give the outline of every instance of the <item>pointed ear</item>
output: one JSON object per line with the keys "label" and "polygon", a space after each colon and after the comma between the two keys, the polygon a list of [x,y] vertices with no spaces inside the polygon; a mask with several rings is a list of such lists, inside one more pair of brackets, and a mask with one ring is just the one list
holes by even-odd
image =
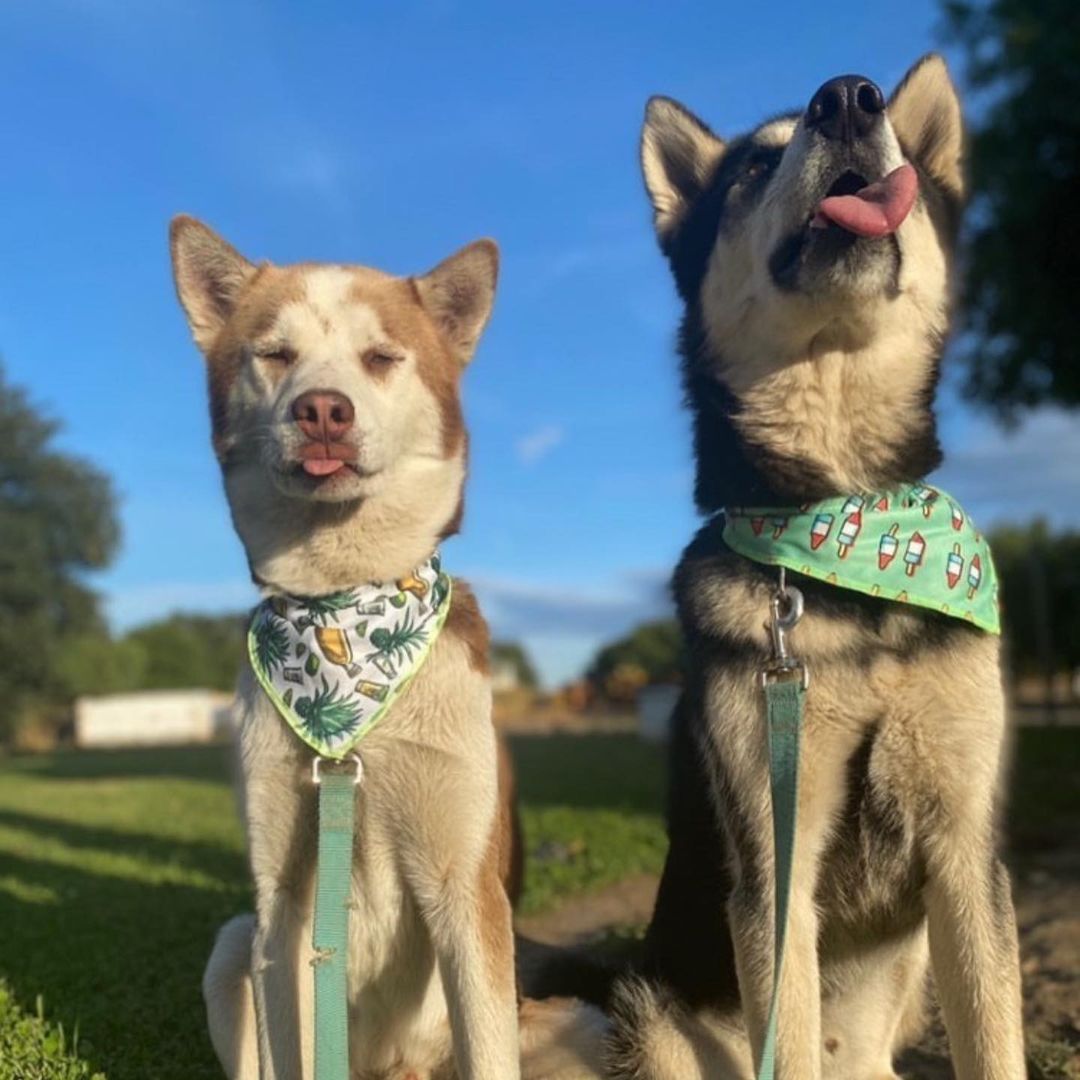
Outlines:
{"label": "pointed ear", "polygon": [[197,345],[205,353],[210,347],[232,311],[238,296],[256,270],[255,266],[208,227],[193,217],[178,214],[172,221],[170,227],[170,245],[175,285]]}
{"label": "pointed ear", "polygon": [[423,306],[434,319],[460,362],[464,364],[469,361],[491,313],[498,273],[499,255],[497,244],[489,239],[481,239],[466,246],[440,263],[428,273],[413,280]]}
{"label": "pointed ear", "polygon": [[714,172],[725,145],[704,123],[674,100],[657,95],[647,103],[640,150],[644,181],[654,209],[654,224],[662,245],[671,234],[690,206],[701,194]]}
{"label": "pointed ear", "polygon": [[931,53],[923,57],[910,69],[893,94],[888,105],[888,116],[905,152],[956,197],[962,197],[964,193],[963,160],[964,136],[960,102],[945,61],[940,55]]}

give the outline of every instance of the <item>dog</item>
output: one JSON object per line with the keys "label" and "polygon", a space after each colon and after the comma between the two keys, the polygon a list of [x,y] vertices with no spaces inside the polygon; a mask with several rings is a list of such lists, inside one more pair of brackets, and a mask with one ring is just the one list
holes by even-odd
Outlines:
{"label": "dog", "polygon": [[[440,542],[459,530],[468,447],[458,385],[492,309],[499,256],[492,240],[476,241],[421,276],[402,278],[363,266],[253,264],[201,222],[182,215],[172,222],[170,240],[176,288],[197,345],[207,360],[212,437],[233,521],[255,581],[272,605],[326,598],[367,582],[397,582],[390,604],[403,604],[429,587],[414,570],[429,560]],[[347,966],[350,1076],[367,1080],[515,1080],[521,1075],[561,1080],[595,1075],[587,1059],[595,1052],[598,1018],[572,1003],[518,1002],[510,908],[521,883],[521,848],[508,761],[492,727],[488,630],[468,585],[455,581],[441,633],[379,724],[359,743],[364,777],[357,787]],[[235,712],[239,751],[239,792],[254,882],[255,914],[230,921],[219,933],[202,982],[211,1039],[225,1073],[233,1080],[299,1080],[313,1076],[312,927],[318,810],[311,751],[289,727],[252,665],[240,674]],[[348,661],[324,634],[323,664]],[[375,658],[392,667],[408,652],[397,651]]]}
{"label": "dog", "polygon": [[[616,984],[611,1075],[638,1080],[751,1077],[760,1060],[773,983],[774,852],[760,671],[770,657],[769,609],[779,587],[776,570],[740,555],[724,539],[724,508],[797,506],[851,491],[886,491],[917,482],[941,462],[932,403],[952,304],[956,238],[964,194],[962,110],[943,59],[931,54],[913,66],[888,100],[871,80],[853,75],[827,81],[803,109],[726,142],[677,102],[655,97],[647,106],[640,156],[659,241],[685,309],[680,338],[683,380],[693,424],[697,507],[711,518],[685,551],[673,580],[688,652],[688,679],[672,722],[668,853],[638,975]],[[792,651],[809,667],[793,875],[780,989],[776,1076],[782,1080],[882,1080],[895,1077],[893,1058],[921,1030],[928,966],[933,970],[958,1080],[1016,1080],[1025,1075],[1017,938],[1008,876],[994,849],[1007,737],[998,638],[958,618],[830,585],[796,572],[786,578],[805,594],[805,615],[789,637]]]}

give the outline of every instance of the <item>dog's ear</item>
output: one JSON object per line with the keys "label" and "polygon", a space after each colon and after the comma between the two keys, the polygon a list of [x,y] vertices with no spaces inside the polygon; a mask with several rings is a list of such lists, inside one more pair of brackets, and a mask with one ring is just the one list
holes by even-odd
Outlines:
{"label": "dog's ear", "polygon": [[204,353],[208,351],[232,311],[238,296],[257,268],[206,225],[191,216],[179,215],[172,220],[170,227],[170,246],[175,285],[197,345]]}
{"label": "dog's ear", "polygon": [[435,321],[452,350],[463,365],[469,361],[491,313],[498,274],[499,254],[497,245],[491,239],[481,239],[462,248],[424,275],[413,279],[422,304]]}
{"label": "dog's ear", "polygon": [[959,198],[964,194],[963,156],[964,136],[960,102],[945,61],[940,55],[931,53],[923,57],[910,69],[893,94],[888,105],[888,116],[905,152],[953,195]]}
{"label": "dog's ear", "polygon": [[640,150],[644,181],[654,209],[654,225],[663,246],[691,204],[699,197],[712,176],[726,145],[702,121],[672,99],[656,95],[647,103]]}

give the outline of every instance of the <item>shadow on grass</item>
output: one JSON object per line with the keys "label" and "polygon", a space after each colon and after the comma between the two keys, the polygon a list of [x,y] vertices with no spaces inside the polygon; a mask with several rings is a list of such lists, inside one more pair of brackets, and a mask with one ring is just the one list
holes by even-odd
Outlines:
{"label": "shadow on grass", "polygon": [[71,1030],[79,1028],[79,1055],[114,1080],[217,1080],[221,1076],[208,1040],[199,989],[201,974],[217,928],[230,916],[250,905],[243,885],[212,889],[173,884],[154,885],[7,854],[0,857],[0,877],[18,881],[31,902],[0,888],[0,965],[23,1008],[32,1008],[36,995],[43,994],[48,1016]]}
{"label": "shadow on grass", "polygon": [[232,774],[232,752],[227,744],[216,745],[117,749],[66,749],[45,755],[22,754],[6,759],[4,767],[11,772],[46,779],[129,779],[141,777],[161,777],[219,782],[228,782]]}
{"label": "shadow on grass", "polygon": [[[219,882],[223,888],[230,888],[245,880],[247,868],[242,855],[213,842],[162,837],[146,833],[126,832],[104,826],[84,825],[68,821],[0,809],[0,825],[39,835],[44,839],[57,840],[69,847],[130,856],[156,864],[196,871]],[[6,856],[0,853],[0,867]],[[89,867],[87,873],[95,877]]]}

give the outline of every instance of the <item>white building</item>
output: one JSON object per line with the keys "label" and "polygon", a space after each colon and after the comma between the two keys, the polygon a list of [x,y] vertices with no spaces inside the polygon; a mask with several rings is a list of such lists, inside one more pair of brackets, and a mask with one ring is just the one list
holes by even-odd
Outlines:
{"label": "white building", "polygon": [[216,691],[202,689],[145,691],[76,699],[75,708],[75,741],[79,747],[107,747],[196,743],[210,742],[230,733],[229,708],[232,696]]}

